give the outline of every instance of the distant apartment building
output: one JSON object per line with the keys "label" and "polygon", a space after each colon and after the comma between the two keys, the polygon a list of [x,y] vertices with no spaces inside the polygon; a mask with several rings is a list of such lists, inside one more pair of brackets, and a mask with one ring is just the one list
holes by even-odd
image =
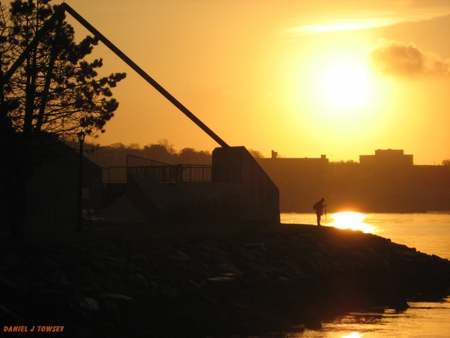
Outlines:
{"label": "distant apartment building", "polygon": [[383,150],[379,149],[375,151],[375,155],[359,155],[361,167],[372,168],[383,167],[387,168],[398,167],[408,167],[413,166],[413,155],[406,155],[403,150],[397,150],[391,149]]}

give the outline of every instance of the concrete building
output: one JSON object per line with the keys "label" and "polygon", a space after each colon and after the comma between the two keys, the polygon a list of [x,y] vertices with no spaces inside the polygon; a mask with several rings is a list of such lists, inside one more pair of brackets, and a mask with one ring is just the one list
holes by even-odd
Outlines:
{"label": "concrete building", "polygon": [[[86,158],[83,159],[83,208],[94,209],[101,212],[105,222],[136,223],[144,223],[174,221],[239,221],[269,223],[280,223],[279,189],[244,147],[230,147],[228,148],[216,148],[213,152],[213,165],[170,165],[141,158],[139,162],[131,163],[126,169],[126,182],[107,184],[102,183],[102,169]],[[60,143],[51,151],[54,156],[47,158],[37,165],[33,176],[27,184],[27,194],[26,223],[34,225],[41,224],[75,223],[78,211],[77,200],[79,155],[77,151]],[[5,204],[0,204],[0,223],[8,223]],[[4,201],[8,196],[2,196]]]}
{"label": "concrete building", "polygon": [[127,194],[133,203],[141,212],[149,222],[154,221],[223,221],[230,220],[278,223],[280,218],[279,201],[279,190],[269,177],[244,147],[231,147],[227,148],[217,148],[213,151],[212,166],[168,165],[153,162],[127,165]]}
{"label": "concrete building", "polygon": [[[35,141],[34,149],[40,149],[41,155],[40,160],[33,165],[33,173],[30,179],[26,181],[26,201],[25,224],[32,226],[42,224],[74,224],[77,217],[78,207],[77,201],[78,183],[79,153],[58,140],[49,138]],[[82,170],[83,208],[98,209],[102,207],[102,169],[85,157],[82,163]],[[0,203],[0,223],[9,223],[6,209],[6,203]],[[2,201],[6,201],[10,196],[5,196],[3,190],[0,196]]]}

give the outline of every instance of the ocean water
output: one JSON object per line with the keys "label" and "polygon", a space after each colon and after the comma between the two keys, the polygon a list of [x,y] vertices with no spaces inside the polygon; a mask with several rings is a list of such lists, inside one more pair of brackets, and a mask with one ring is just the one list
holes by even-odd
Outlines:
{"label": "ocean water", "polygon": [[[392,337],[409,338],[450,338],[450,295],[445,299],[439,302],[410,302],[407,310],[400,313],[387,308],[383,313],[353,313],[337,318],[332,322],[322,323],[322,329],[317,331],[307,329],[303,332],[280,335],[285,338],[388,338]],[[366,214],[347,212],[328,214],[322,218],[322,225],[343,228],[348,228],[378,235],[390,239],[394,242],[416,248],[418,251],[437,256],[450,260],[450,213],[384,214]],[[304,224],[316,224],[316,214],[283,213],[281,217],[281,223]]]}

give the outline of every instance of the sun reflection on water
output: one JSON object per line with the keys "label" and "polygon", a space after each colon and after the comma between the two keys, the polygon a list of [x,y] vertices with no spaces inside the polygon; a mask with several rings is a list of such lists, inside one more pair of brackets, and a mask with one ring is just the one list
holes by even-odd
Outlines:
{"label": "sun reflection on water", "polygon": [[347,335],[341,337],[343,338],[362,338],[363,336],[363,335],[357,332],[353,332]]}
{"label": "sun reflection on water", "polygon": [[[340,212],[332,214],[331,217],[333,221],[327,225],[342,229],[346,229],[357,230],[361,231],[365,233],[374,233],[377,228],[373,226],[363,222],[367,215],[357,212],[353,212],[347,211],[345,212]],[[352,338],[355,336],[348,336]]]}

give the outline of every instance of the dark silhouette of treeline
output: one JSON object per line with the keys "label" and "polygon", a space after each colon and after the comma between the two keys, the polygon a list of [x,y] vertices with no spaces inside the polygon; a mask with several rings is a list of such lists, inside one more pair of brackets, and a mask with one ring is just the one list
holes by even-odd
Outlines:
{"label": "dark silhouette of treeline", "polygon": [[[84,156],[88,158],[97,165],[104,168],[120,166],[126,166],[127,155],[131,155],[145,158],[169,164],[195,164],[210,165],[212,161],[212,154],[208,151],[197,150],[188,147],[177,151],[165,139],[155,144],[149,144],[142,147],[137,144],[132,144],[126,145],[122,143],[117,143],[106,146],[101,146],[90,143],[86,143],[84,147],[85,151]],[[76,144],[71,145],[76,148]]]}
{"label": "dark silhouette of treeline", "polygon": [[[184,148],[179,151],[175,150],[173,146],[166,140],[161,140],[157,143],[149,144],[142,147],[136,143],[132,143],[128,145],[121,143],[116,143],[106,146],[102,146],[92,143],[86,142],[84,146],[84,156],[102,168],[126,166],[127,155],[131,155],[145,158],[173,165],[180,164],[187,164],[212,165],[212,155],[210,151],[198,150],[188,147]],[[263,158],[262,152],[253,150],[249,150],[252,155],[256,158]],[[78,149],[77,141],[67,142],[73,149]]]}

